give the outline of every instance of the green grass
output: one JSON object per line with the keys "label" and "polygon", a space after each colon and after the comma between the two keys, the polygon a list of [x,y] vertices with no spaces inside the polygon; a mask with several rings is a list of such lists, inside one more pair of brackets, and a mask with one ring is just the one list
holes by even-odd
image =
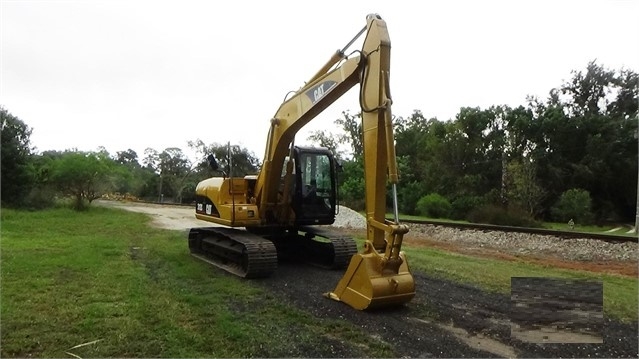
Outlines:
{"label": "green grass", "polygon": [[[325,347],[326,341],[337,340],[352,344],[355,357],[394,357],[391,346],[372,337],[360,328],[343,321],[320,319],[280,302],[276,296],[247,281],[212,270],[209,265],[193,259],[188,252],[184,232],[153,229],[146,215],[99,207],[79,213],[64,209],[29,212],[3,209],[1,213],[2,228],[1,249],[1,357],[70,357],[67,352],[83,357],[271,357],[313,356],[312,350]],[[637,279],[546,268],[536,265],[476,258],[425,248],[406,248],[411,267],[434,275],[480,286],[489,290],[508,293],[511,276],[538,276],[595,279],[604,282],[604,306],[607,314],[625,320],[637,320]],[[73,349],[77,345],[94,341],[98,342]]]}
{"label": "green grass", "polygon": [[615,226],[611,225],[603,226],[587,225],[583,225],[575,224],[574,228],[570,228],[569,224],[565,223],[546,222],[543,227],[547,228],[557,230],[582,232],[589,233],[601,233],[634,237],[638,235],[635,233],[627,233],[631,228],[627,226]]}
{"label": "green grass", "polygon": [[581,271],[553,268],[535,264],[506,261],[475,257],[428,248],[418,248],[404,247],[411,268],[426,272],[428,274],[464,283],[469,283],[490,291],[509,294],[510,292],[511,277],[536,277],[582,279],[596,281],[603,283],[604,295],[604,313],[612,317],[625,321],[636,321],[638,316],[638,279],[634,278]]}
{"label": "green grass", "polygon": [[[83,357],[279,357],[303,356],[312,348],[322,348],[327,339],[336,338],[353,344],[354,356],[386,357],[394,355],[389,345],[372,338],[359,328],[341,321],[318,319],[307,313],[295,310],[250,282],[214,271],[206,264],[193,259],[188,252],[184,232],[152,229],[145,215],[98,207],[82,213],[61,209],[31,212],[2,209],[1,276],[1,357],[71,357],[67,352]],[[98,342],[73,349],[77,345],[94,341]]]}

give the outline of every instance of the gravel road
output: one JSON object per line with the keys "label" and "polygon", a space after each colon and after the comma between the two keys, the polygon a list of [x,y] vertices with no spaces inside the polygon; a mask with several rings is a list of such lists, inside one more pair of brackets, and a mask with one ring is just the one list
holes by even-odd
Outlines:
{"label": "gravel road", "polygon": [[[373,336],[392,345],[398,357],[454,357],[499,357],[540,358],[571,357],[575,358],[597,357],[606,358],[637,357],[637,324],[623,324],[606,318],[602,320],[601,336],[604,343],[578,343],[570,344],[532,343],[511,335],[511,317],[512,309],[510,296],[488,293],[474,287],[431,277],[424,273],[414,273],[417,290],[416,296],[408,305],[392,310],[382,310],[371,312],[356,311],[344,304],[325,299],[321,293],[331,290],[341,277],[341,271],[324,271],[316,268],[282,263],[273,277],[257,282],[263,287],[271,290],[287,302],[320,318],[342,319],[361,327]],[[354,356],[347,347],[341,352],[323,354],[328,357]],[[572,334],[566,331],[566,342],[577,342],[582,336],[578,333]],[[291,353],[292,357],[305,353]]]}
{"label": "gravel road", "polygon": [[[637,322],[626,324],[603,317],[598,332],[603,343],[576,343],[570,344],[534,343],[511,334],[511,319],[513,308],[510,295],[488,293],[474,287],[432,277],[425,273],[413,271],[418,294],[409,304],[399,308],[362,312],[354,310],[344,304],[326,299],[322,294],[333,289],[342,275],[343,271],[329,271],[310,266],[281,262],[278,269],[272,277],[254,281],[256,285],[265,288],[284,301],[319,318],[329,318],[347,321],[363,329],[376,339],[390,344],[398,357],[517,357],[521,358],[590,357],[606,358],[639,357],[637,338],[638,334]],[[182,230],[197,226],[209,226],[209,223],[194,219],[193,208],[99,201],[99,205],[115,206],[128,210],[146,213],[153,217],[153,224],[162,228]],[[323,348],[306,349],[290,353],[290,357],[357,357],[362,355],[359,349],[345,342],[335,340]],[[344,227],[357,228],[363,223],[347,209],[343,209],[337,223]],[[581,340],[580,333],[565,332],[567,342]]]}

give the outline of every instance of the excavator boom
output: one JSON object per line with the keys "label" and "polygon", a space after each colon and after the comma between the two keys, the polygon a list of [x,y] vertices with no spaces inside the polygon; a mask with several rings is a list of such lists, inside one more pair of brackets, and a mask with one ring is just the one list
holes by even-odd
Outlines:
{"label": "excavator boom", "polygon": [[[407,303],[415,294],[415,285],[404,254],[401,250],[402,239],[409,229],[398,221],[396,186],[398,178],[393,131],[390,89],[390,40],[386,24],[377,14],[367,16],[366,25],[344,49],[338,51],[309,80],[304,86],[283,102],[271,120],[262,167],[258,175],[241,178],[212,178],[201,182],[196,189],[196,218],[232,227],[246,227],[247,231],[233,229],[192,229],[189,235],[189,245],[193,254],[222,268],[243,277],[267,277],[276,269],[278,256],[283,252],[301,257],[303,252],[332,268],[348,267],[334,291],[326,294],[329,298],[344,302],[356,309],[362,309]],[[330,151],[298,147],[293,144],[296,133],[349,90],[359,83],[359,101],[362,112],[367,236],[362,254],[357,252],[354,240],[321,230],[316,224],[333,224],[336,204],[334,160]],[[389,181],[393,187],[394,222],[386,220],[386,186]],[[346,49],[363,33],[365,37],[362,47],[355,56],[345,56]],[[319,178],[323,184],[321,196],[315,188]]]}
{"label": "excavator boom", "polygon": [[[415,293],[414,281],[404,254],[401,250],[403,235],[408,232],[408,227],[399,223],[397,205],[396,187],[398,176],[393,133],[390,90],[390,40],[385,22],[376,15],[369,15],[367,36],[362,51],[366,59],[366,65],[362,74],[360,92],[360,103],[362,114],[366,214],[367,226],[367,237],[363,252],[354,255],[345,274],[334,291],[327,295],[332,299],[342,301],[357,309],[365,309],[406,303],[414,297]],[[391,223],[385,219],[386,209],[386,186],[388,180],[392,184],[395,221]]]}

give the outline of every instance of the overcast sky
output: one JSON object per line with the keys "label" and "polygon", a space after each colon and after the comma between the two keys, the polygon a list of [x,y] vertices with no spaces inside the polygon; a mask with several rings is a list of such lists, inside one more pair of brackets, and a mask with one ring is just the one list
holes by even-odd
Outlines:
{"label": "overcast sky", "polygon": [[[391,82],[394,115],[408,117],[417,108],[426,116],[446,120],[454,117],[461,106],[523,105],[527,94],[545,98],[549,90],[571,77],[570,71],[583,69],[591,59],[611,69],[639,69],[639,0],[566,1],[415,1],[337,0],[305,1],[156,1],[129,0],[91,1],[1,0],[1,49],[0,105],[34,129],[30,140],[38,151],[71,149],[92,150],[104,145],[111,154],[131,148],[142,158],[147,146],[160,151],[170,146],[186,150],[188,140],[237,144],[248,148],[262,159],[269,122],[288,91],[298,89],[339,48],[343,47],[365,24],[366,14],[378,13],[386,20],[392,43]],[[295,141],[302,144],[312,129],[330,129],[343,110],[359,111],[355,89],[351,91],[308,125]]]}

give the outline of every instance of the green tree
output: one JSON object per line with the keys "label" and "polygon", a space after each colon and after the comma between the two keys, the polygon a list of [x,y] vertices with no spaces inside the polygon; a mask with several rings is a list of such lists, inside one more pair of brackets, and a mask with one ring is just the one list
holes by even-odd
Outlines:
{"label": "green tree", "polygon": [[1,185],[2,205],[18,206],[23,205],[26,197],[30,192],[33,183],[29,165],[32,152],[30,146],[30,136],[33,130],[17,117],[11,114],[4,107],[0,106],[0,115],[1,147],[0,151],[1,161],[0,181]]}
{"label": "green tree", "polygon": [[352,151],[353,157],[358,158],[363,155],[363,139],[361,117],[361,112],[353,115],[348,111],[342,111],[342,118],[339,118],[334,121],[335,124],[341,127],[344,133],[339,136],[339,143],[344,143],[349,145]]}
{"label": "green tree", "polygon": [[541,209],[541,204],[546,194],[545,190],[538,184],[535,164],[531,162],[529,158],[524,158],[508,163],[506,171],[507,175],[506,186],[506,190],[509,198],[513,200],[511,204],[516,206],[527,212],[529,216],[534,217],[540,213]]}
{"label": "green tree", "polygon": [[339,148],[340,143],[336,136],[326,131],[321,131],[313,131],[307,138],[307,140],[311,141],[321,147],[329,149],[334,155],[337,160],[340,161],[344,160],[345,156],[343,152]]}
{"label": "green tree", "polygon": [[113,162],[109,157],[102,154],[94,152],[66,151],[59,157],[53,159],[49,177],[59,191],[65,195],[73,197],[73,208],[77,210],[83,210],[95,199],[110,191],[113,187]]}
{"label": "green tree", "polygon": [[143,167],[135,169],[126,168],[126,170],[130,171],[130,181],[123,183],[118,187],[117,191],[124,194],[129,193],[135,197],[149,201],[155,201],[159,198],[160,192],[159,194],[160,175],[148,167]]}
{"label": "green tree", "polygon": [[585,72],[573,70],[571,79],[565,82],[557,91],[565,96],[563,102],[571,117],[578,117],[597,114],[607,114],[610,104],[610,100],[607,95],[611,92],[611,87],[619,83],[616,72],[597,64],[596,61],[592,61],[587,64]]}
{"label": "green tree", "polygon": [[142,165],[146,168],[154,172],[158,172],[159,170],[159,166],[160,160],[158,151],[152,148],[146,148],[144,152],[144,158],[142,161]]}
{"label": "green tree", "polygon": [[26,206],[31,209],[40,209],[49,208],[55,206],[58,198],[58,192],[55,184],[51,178],[54,161],[62,156],[62,152],[56,151],[45,151],[41,153],[36,153],[32,155],[30,163],[30,170],[33,182],[33,187],[27,197]]}
{"label": "green tree", "polygon": [[569,189],[561,195],[558,201],[552,208],[552,214],[554,219],[560,222],[565,222],[572,220],[577,223],[584,224],[590,224],[592,220],[592,215],[591,206],[592,204],[590,195],[588,191],[581,189]]}
{"label": "green tree", "polygon": [[450,165],[444,158],[445,147],[444,142],[450,125],[434,118],[426,119],[420,111],[416,110],[408,117],[399,117],[395,119],[395,127],[396,151],[400,180],[398,186],[398,198],[401,211],[407,214],[416,214],[416,205],[418,200],[429,192],[447,192],[447,186],[452,178]]}
{"label": "green tree", "polygon": [[545,102],[534,99],[528,103],[533,115],[533,119],[529,128],[529,135],[534,145],[530,153],[537,166],[540,185],[549,191],[543,207],[550,208],[561,193],[571,188],[581,188],[587,190],[592,197],[593,209],[599,219],[629,219],[634,217],[637,176],[637,148],[634,134],[637,128],[637,104],[639,100],[637,85],[637,74],[628,70],[612,71],[591,61],[584,71],[573,71],[572,78],[550,92],[549,99]]}
{"label": "green tree", "polygon": [[189,141],[189,147],[197,153],[197,160],[198,170],[205,173],[209,176],[213,174],[208,165],[206,159],[208,155],[213,155],[218,163],[220,169],[225,171],[227,174],[231,172],[229,167],[232,163],[232,173],[234,177],[238,177],[253,174],[257,174],[261,165],[259,160],[253,152],[244,147],[237,145],[232,145],[213,143],[207,145],[202,140],[198,139],[194,141]]}
{"label": "green tree", "polygon": [[173,197],[175,202],[181,203],[184,189],[187,187],[187,180],[189,176],[193,171],[193,165],[180,148],[172,147],[166,149],[158,155],[159,159],[160,183],[160,189],[159,191],[161,196],[167,195]]}
{"label": "green tree", "polygon": [[144,167],[136,166],[114,162],[113,165],[113,174],[114,184],[113,191],[128,198],[146,198],[154,200],[157,196],[157,182],[155,178],[159,177],[156,173]]}
{"label": "green tree", "polygon": [[338,185],[340,198],[343,205],[355,210],[363,210],[365,207],[365,182],[363,162],[363,158],[355,158],[355,159],[342,162],[342,172],[338,174],[339,183]]}
{"label": "green tree", "polygon": [[[504,108],[499,106],[493,106],[484,110],[477,108],[462,108],[456,118],[457,131],[455,137],[456,141],[449,143],[457,148],[453,150],[459,152],[459,173],[458,178],[465,176],[473,176],[472,187],[467,189],[469,195],[482,195],[494,189],[501,188],[503,163],[506,142],[504,138]],[[467,185],[456,184],[456,192]]]}
{"label": "green tree", "polygon": [[128,149],[125,151],[117,151],[115,161],[120,164],[128,166],[132,168],[136,168],[141,167],[138,161],[138,157],[137,153],[133,150],[132,149]]}

